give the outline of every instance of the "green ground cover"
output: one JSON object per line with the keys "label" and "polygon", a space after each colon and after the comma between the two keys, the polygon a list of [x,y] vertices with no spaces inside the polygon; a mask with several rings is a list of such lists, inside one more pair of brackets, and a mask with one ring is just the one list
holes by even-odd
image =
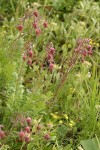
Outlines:
{"label": "green ground cover", "polygon": [[99,1],[87,0],[61,0],[47,0],[41,1],[29,0],[8,0],[10,1],[2,0],[0,2],[0,150],[100,150],[100,80],[100,6]]}

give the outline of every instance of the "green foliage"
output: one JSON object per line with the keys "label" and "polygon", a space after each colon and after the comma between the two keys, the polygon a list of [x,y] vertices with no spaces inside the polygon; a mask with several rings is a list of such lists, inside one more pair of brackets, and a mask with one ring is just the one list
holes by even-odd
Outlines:
{"label": "green foliage", "polygon": [[[99,138],[100,130],[100,95],[99,88],[100,90],[99,80],[100,68],[99,64],[100,60],[99,43],[99,2],[84,0],[80,1],[70,0],[68,1],[64,0],[34,1],[30,0],[30,1],[25,0],[21,1],[11,0],[8,2],[1,0],[0,3],[0,12],[5,17],[3,24],[0,28],[1,35],[0,36],[0,111],[0,125],[4,125],[4,128],[0,127],[0,131],[3,130],[6,132],[4,139],[1,139],[0,148],[1,150],[18,149],[25,149],[29,150],[33,149],[48,150],[72,150],[77,149],[81,142],[82,147],[87,150],[92,149],[94,144],[98,145],[97,139],[93,139],[96,134]],[[93,47],[94,51],[92,56],[82,63],[80,59],[76,62],[68,73],[67,77],[65,79],[64,84],[60,87],[62,79],[68,68],[68,64],[73,52],[77,38],[92,38],[91,44]],[[39,26],[42,30],[43,34],[37,37],[33,28],[32,30],[32,25],[34,18],[28,17],[23,24],[24,26],[24,32],[21,34],[15,27],[21,22],[17,20],[25,14],[29,14],[36,9],[40,12],[40,22]],[[21,119],[30,116],[32,119],[31,130],[31,138],[29,143],[19,141],[19,134],[20,130],[23,130],[27,123],[23,124]],[[55,63],[54,67],[54,71],[50,72],[46,58],[46,47],[48,43],[54,46],[56,50],[54,58]],[[34,54],[32,67],[26,64],[28,63],[23,61],[22,57],[25,52],[28,41],[31,42]],[[39,124],[44,125],[40,132],[37,132],[36,127]],[[48,28],[44,29],[42,25],[45,19],[48,23]],[[50,133],[50,140],[44,140],[44,136],[46,133]],[[48,130],[48,124],[54,127]],[[91,139],[93,140],[82,140],[84,139]]]}
{"label": "green foliage", "polygon": [[92,138],[94,139],[90,139],[81,141],[81,145],[83,146],[84,150],[99,150],[100,148],[100,143],[98,138]]}

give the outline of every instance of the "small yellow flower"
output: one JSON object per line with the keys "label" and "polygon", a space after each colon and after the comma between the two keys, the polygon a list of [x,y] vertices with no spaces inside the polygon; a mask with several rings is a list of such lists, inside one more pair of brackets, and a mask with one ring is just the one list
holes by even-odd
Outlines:
{"label": "small yellow flower", "polygon": [[62,67],[55,64],[54,67],[54,68],[58,70],[58,69],[62,69],[60,68]]}
{"label": "small yellow flower", "polygon": [[61,120],[60,119],[59,124],[62,124],[64,122]]}
{"label": "small yellow flower", "polygon": [[68,118],[67,114],[65,114],[63,115],[66,120],[68,120]]}
{"label": "small yellow flower", "polygon": [[92,39],[90,39],[90,45],[94,44],[93,43]]}
{"label": "small yellow flower", "polygon": [[71,127],[72,127],[76,124],[71,120],[69,124],[70,126]]}
{"label": "small yellow flower", "polygon": [[99,43],[97,43],[96,46],[99,47]]}
{"label": "small yellow flower", "polygon": [[75,88],[70,88],[70,92],[73,93],[76,91]]}
{"label": "small yellow flower", "polygon": [[59,119],[60,117],[52,113],[51,112],[51,116],[55,119]]}

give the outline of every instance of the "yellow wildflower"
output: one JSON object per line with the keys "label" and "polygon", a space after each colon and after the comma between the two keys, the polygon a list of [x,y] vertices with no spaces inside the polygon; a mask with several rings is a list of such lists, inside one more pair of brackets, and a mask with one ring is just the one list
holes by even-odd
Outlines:
{"label": "yellow wildflower", "polygon": [[59,124],[62,124],[64,122],[61,120],[60,119]]}
{"label": "yellow wildflower", "polygon": [[75,125],[75,124],[71,119],[69,124],[71,128],[72,127]]}
{"label": "yellow wildflower", "polygon": [[97,43],[96,46],[99,47],[99,43]]}
{"label": "yellow wildflower", "polygon": [[51,112],[51,116],[55,119],[59,119],[60,117],[52,113]]}
{"label": "yellow wildflower", "polygon": [[66,120],[68,120],[68,118],[67,114],[65,114],[63,115]]}

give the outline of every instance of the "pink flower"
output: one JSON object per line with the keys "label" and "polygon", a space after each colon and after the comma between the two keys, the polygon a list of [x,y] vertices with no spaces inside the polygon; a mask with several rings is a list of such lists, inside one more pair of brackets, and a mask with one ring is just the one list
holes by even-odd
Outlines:
{"label": "pink flower", "polygon": [[33,56],[33,51],[31,51],[33,50],[29,51],[29,57],[32,58]]}
{"label": "pink flower", "polygon": [[29,136],[25,136],[25,141],[26,143],[30,141],[30,137]]}
{"label": "pink flower", "polygon": [[37,36],[39,36],[41,34],[41,30],[40,29],[36,29],[36,31],[35,31]]}
{"label": "pink flower", "polygon": [[0,139],[3,139],[5,136],[5,132],[0,129]]}
{"label": "pink flower", "polygon": [[17,26],[17,29],[22,32],[23,28],[23,25],[21,24]]}
{"label": "pink flower", "polygon": [[28,118],[26,118],[27,123],[30,124],[31,124],[32,120],[29,116]]}
{"label": "pink flower", "polygon": [[54,68],[54,64],[52,63],[50,63],[49,66],[50,71],[52,71]]}
{"label": "pink flower", "polygon": [[33,25],[34,28],[37,28],[38,26],[36,22],[34,22]]}
{"label": "pink flower", "polygon": [[50,50],[50,52],[53,56],[55,52],[55,48],[51,47]]}
{"label": "pink flower", "polygon": [[24,62],[26,60],[27,56],[25,54],[23,57]]}
{"label": "pink flower", "polygon": [[45,21],[43,24],[44,28],[47,28],[48,27],[48,23]]}
{"label": "pink flower", "polygon": [[30,131],[30,127],[28,126],[25,127],[25,132],[29,133]]}
{"label": "pink flower", "polygon": [[28,59],[27,63],[30,67],[32,64],[32,60],[30,59]]}
{"label": "pink flower", "polygon": [[44,139],[49,140],[50,139],[50,135],[49,134],[45,134],[44,137]]}
{"label": "pink flower", "polygon": [[23,141],[25,136],[25,132],[24,131],[20,131],[19,134],[20,140]]}
{"label": "pink flower", "polygon": [[35,17],[39,17],[37,16],[39,15],[37,11],[34,11],[33,13]]}

